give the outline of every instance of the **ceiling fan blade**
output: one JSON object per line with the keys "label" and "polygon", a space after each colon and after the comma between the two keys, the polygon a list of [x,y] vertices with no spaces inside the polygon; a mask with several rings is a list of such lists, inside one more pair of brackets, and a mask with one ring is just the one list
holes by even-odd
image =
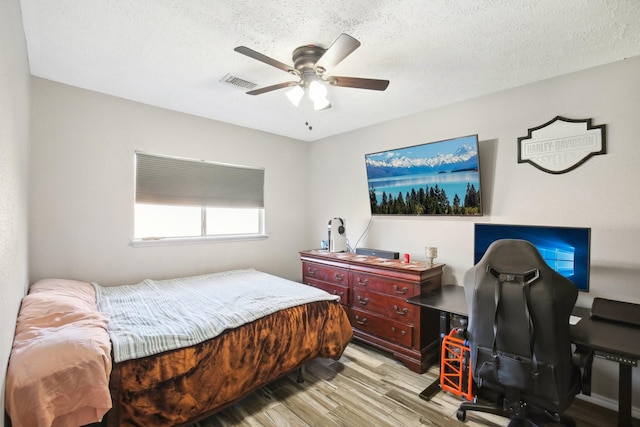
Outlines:
{"label": "ceiling fan blade", "polygon": [[331,84],[337,86],[346,87],[366,89],[383,91],[387,88],[389,84],[389,80],[381,80],[375,79],[361,78],[338,76],[332,76],[326,79]]}
{"label": "ceiling fan blade", "polygon": [[257,95],[276,90],[284,88],[289,87],[295,86],[299,84],[299,82],[291,81],[287,82],[285,82],[274,85],[268,86],[250,91],[246,92],[246,94],[253,95]]}
{"label": "ceiling fan blade", "polygon": [[247,47],[243,46],[239,46],[233,49],[235,51],[262,62],[292,74],[298,75],[300,73],[292,67],[288,65],[255,51]]}
{"label": "ceiling fan blade", "polygon": [[356,39],[344,33],[343,32],[327,50],[317,62],[316,61],[315,67],[327,70],[334,67],[361,45],[361,43]]}

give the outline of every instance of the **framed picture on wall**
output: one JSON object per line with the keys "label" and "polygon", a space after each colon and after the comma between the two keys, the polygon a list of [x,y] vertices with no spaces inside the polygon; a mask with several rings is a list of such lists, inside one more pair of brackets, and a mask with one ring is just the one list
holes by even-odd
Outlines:
{"label": "framed picture on wall", "polygon": [[477,216],[482,215],[482,207],[479,158],[478,153],[478,135],[473,135],[384,151],[365,155],[365,160],[371,215],[450,215]]}

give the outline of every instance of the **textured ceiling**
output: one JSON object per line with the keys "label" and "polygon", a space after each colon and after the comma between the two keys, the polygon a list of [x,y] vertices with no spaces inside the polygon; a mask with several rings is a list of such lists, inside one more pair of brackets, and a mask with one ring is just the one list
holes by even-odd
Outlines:
{"label": "textured ceiling", "polygon": [[[31,73],[35,76],[139,102],[303,140],[315,140],[441,106],[568,73],[640,55],[640,0],[323,0],[309,1],[193,0],[21,0]],[[219,82],[227,74],[265,86],[292,80],[287,73],[233,51],[240,44],[292,66],[291,53],[299,45],[312,44],[328,47],[343,31],[359,40],[363,45],[326,74],[391,80],[386,92],[329,86],[332,109],[315,112],[309,104],[295,108],[280,90],[256,96],[246,95],[243,90]]]}

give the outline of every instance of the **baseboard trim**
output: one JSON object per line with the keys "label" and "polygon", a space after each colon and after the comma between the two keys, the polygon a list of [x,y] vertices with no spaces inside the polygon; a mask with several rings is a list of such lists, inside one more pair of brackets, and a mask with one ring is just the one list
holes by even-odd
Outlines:
{"label": "baseboard trim", "polygon": [[[577,394],[576,398],[611,410],[617,413],[618,411],[618,401],[601,395],[595,394],[588,396],[581,394]],[[637,419],[640,418],[640,408],[632,407],[632,417]]]}

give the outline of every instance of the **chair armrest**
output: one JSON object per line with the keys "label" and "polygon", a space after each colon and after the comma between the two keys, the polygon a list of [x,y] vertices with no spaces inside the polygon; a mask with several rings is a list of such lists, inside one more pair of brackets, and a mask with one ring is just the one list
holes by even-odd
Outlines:
{"label": "chair armrest", "polygon": [[581,388],[582,394],[589,396],[591,395],[591,375],[594,353],[592,349],[582,346],[577,346],[572,356],[573,364],[582,370]]}

